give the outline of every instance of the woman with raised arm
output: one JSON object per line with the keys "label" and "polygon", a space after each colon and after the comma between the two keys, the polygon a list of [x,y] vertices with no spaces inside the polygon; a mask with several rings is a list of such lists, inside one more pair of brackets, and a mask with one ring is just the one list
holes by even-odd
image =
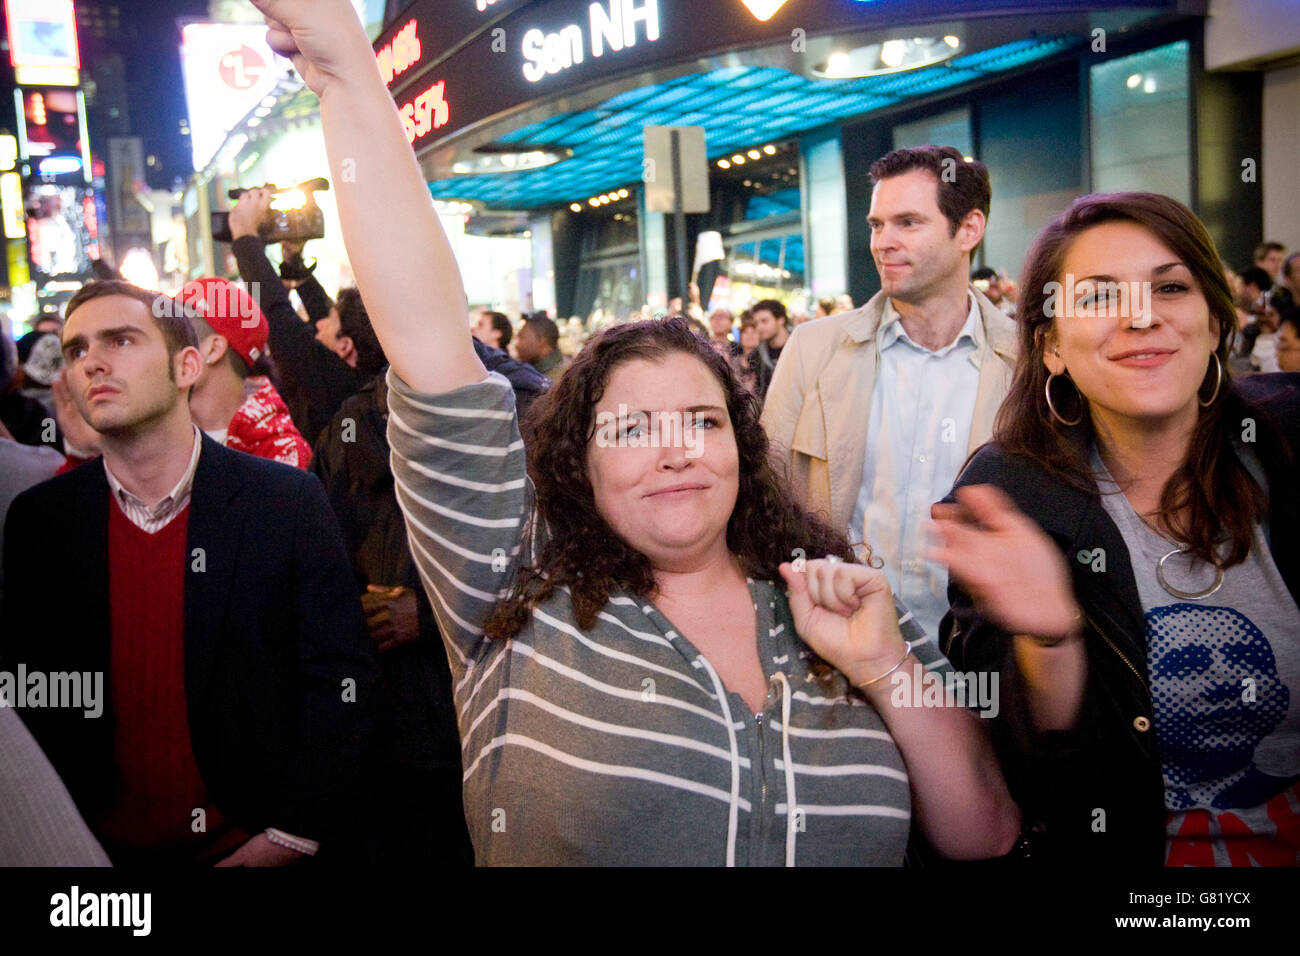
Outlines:
{"label": "woman with raised arm", "polygon": [[937,852],[962,859],[1003,855],[1015,841],[1020,823],[976,714],[928,691],[951,670],[933,643],[894,602],[883,574],[855,560],[846,541],[796,507],[769,468],[755,398],[740,387],[727,362],[681,320],[616,326],[589,343],[559,384],[530,410],[526,461],[510,387],[480,365],[471,347],[460,277],[363,32],[348,0],[254,0],[272,22],[269,37],[318,93],[348,252],[375,329],[392,359],[389,432],[397,488],[416,560],[448,646],[463,748],[466,816],[479,864],[901,864],[913,822]]}
{"label": "woman with raised arm", "polygon": [[1128,193],[1082,197],[1038,236],[1022,272],[1020,357],[1011,390],[998,416],[993,441],[977,452],[957,481],[955,496],[934,510],[944,544],[935,555],[952,569],[952,613],[941,627],[945,650],[957,666],[1001,670],[1002,705],[993,733],[1012,790],[1024,811],[1029,856],[1065,865],[1295,865],[1300,862],[1300,529],[1294,453],[1300,436],[1300,375],[1263,375],[1234,384],[1226,368],[1236,314],[1220,262],[1206,229],[1184,205],[1162,195]]}

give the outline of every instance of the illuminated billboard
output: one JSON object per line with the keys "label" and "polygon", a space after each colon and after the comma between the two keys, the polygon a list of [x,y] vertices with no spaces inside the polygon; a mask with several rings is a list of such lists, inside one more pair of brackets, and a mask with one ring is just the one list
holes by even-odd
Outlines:
{"label": "illuminated billboard", "polygon": [[17,83],[21,85],[76,86],[79,80],[80,59],[76,30],[74,0],[5,0],[11,63],[15,67]]}
{"label": "illuminated billboard", "polygon": [[83,282],[91,278],[91,260],[98,252],[97,243],[98,225],[92,189],[82,186],[60,186],[42,183],[30,186],[26,199],[27,228],[34,279],[42,289],[50,282]]}
{"label": "illuminated billboard", "polygon": [[290,67],[289,61],[273,53],[265,41],[265,25],[192,23],[182,29],[182,63],[188,110],[194,169],[201,170],[208,165],[229,133],[243,117],[271,92]]}
{"label": "illuminated billboard", "polygon": [[84,96],[80,90],[56,88],[15,90],[15,103],[18,120],[19,150],[22,157],[30,161],[36,174],[46,179],[63,181],[70,176],[85,182],[91,181]]}

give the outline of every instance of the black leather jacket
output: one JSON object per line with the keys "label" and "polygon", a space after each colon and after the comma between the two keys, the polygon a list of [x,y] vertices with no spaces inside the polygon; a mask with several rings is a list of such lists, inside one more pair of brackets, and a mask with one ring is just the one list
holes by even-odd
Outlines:
{"label": "black leather jacket", "polygon": [[[1081,492],[1028,458],[1014,456],[991,443],[978,450],[954,486],[996,484],[1059,545],[1070,566],[1075,595],[1085,615],[1088,679],[1078,723],[1070,731],[1039,733],[1032,727],[1023,678],[1016,665],[1011,636],[980,616],[961,587],[949,585],[950,612],[940,626],[941,645],[957,671],[999,671],[1000,713],[991,722],[994,742],[1012,793],[1020,804],[1027,831],[1018,851],[1029,859],[1057,865],[1162,865],[1165,851],[1164,794],[1159,747],[1148,680],[1142,610],[1127,547],[1097,495]],[[1259,416],[1256,448],[1270,487],[1269,541],[1272,556],[1292,596],[1300,594],[1300,515],[1294,494],[1296,470],[1287,464],[1285,443],[1273,440],[1281,432],[1292,449],[1300,449],[1300,374],[1282,373],[1248,378],[1238,385],[1230,418]],[[1098,547],[1104,550],[1104,561],[1095,560]]]}

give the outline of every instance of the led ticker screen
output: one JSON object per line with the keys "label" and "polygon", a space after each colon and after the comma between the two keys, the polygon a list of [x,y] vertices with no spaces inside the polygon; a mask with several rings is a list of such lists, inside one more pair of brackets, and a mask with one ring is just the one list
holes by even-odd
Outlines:
{"label": "led ticker screen", "polygon": [[19,84],[61,85],[77,86],[80,61],[73,0],[5,0],[10,48],[10,58]]}
{"label": "led ticker screen", "polygon": [[[413,143],[418,151],[475,124],[543,98],[568,93],[623,76],[754,46],[789,43],[796,28],[806,39],[851,30],[920,26],[933,21],[983,17],[1018,17],[1054,13],[1087,15],[1093,0],[737,0],[431,0],[416,0],[374,46],[398,107],[412,106],[407,138],[418,127]],[[430,108],[430,122],[420,124],[416,100],[437,82],[446,117]],[[1155,10],[1175,7],[1173,0],[1108,0],[1106,6]]]}

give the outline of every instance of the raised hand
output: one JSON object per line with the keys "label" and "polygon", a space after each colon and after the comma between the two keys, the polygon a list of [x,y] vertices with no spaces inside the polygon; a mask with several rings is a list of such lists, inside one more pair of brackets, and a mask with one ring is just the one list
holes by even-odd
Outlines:
{"label": "raised hand", "polygon": [[1055,544],[1035,523],[1020,512],[1004,492],[990,484],[957,489],[958,504],[936,504],[931,510],[942,545],[932,549],[928,557],[947,565],[954,579],[968,592],[981,613],[1005,631],[1055,641],[1080,634],[1080,616],[1064,558]]}
{"label": "raised hand", "polygon": [[807,561],[805,572],[796,571],[790,563],[782,563],[779,569],[788,586],[789,602],[797,633],[813,650],[843,673],[856,686],[880,676],[899,662],[906,647],[897,623],[897,614],[888,582],[883,572],[864,565],[824,560]]}
{"label": "raised hand", "polygon": [[236,202],[229,215],[229,226],[233,239],[259,234],[259,226],[269,212],[273,196],[272,191],[265,187],[258,187],[244,192]]}
{"label": "raised hand", "polygon": [[356,12],[349,0],[250,0],[266,18],[268,27],[267,42],[274,51],[290,59],[296,71],[318,96],[322,96],[329,85],[356,65],[368,59],[371,68],[376,69],[372,50]]}

